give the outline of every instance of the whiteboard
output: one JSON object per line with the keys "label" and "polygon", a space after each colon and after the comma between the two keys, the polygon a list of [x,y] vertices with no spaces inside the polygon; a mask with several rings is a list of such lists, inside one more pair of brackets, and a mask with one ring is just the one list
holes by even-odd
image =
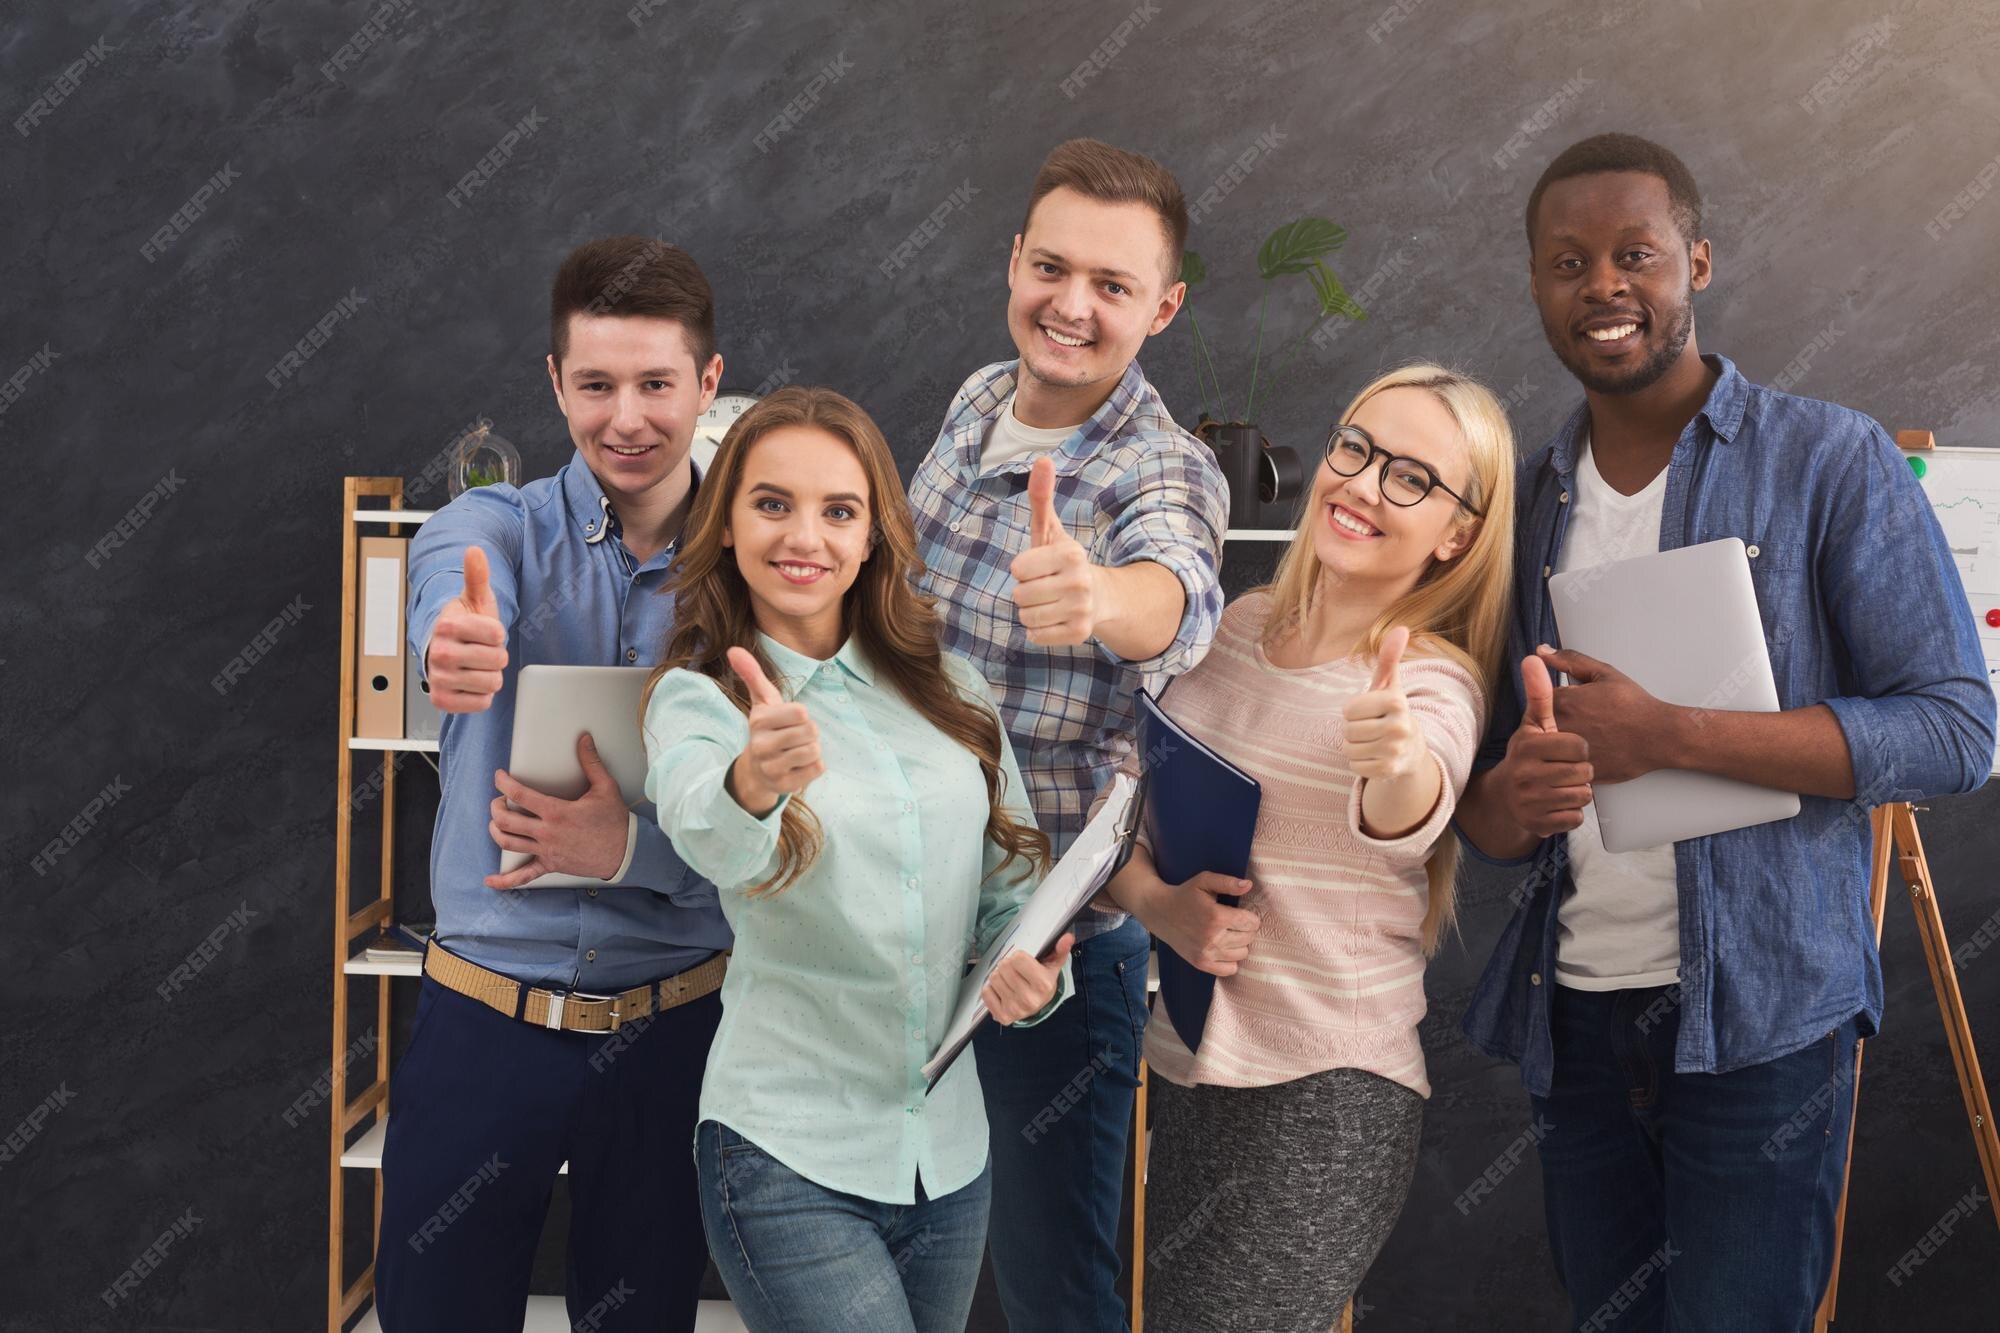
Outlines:
{"label": "whiteboard", "polygon": [[[1905,457],[1923,463],[1922,486],[1942,527],[1969,598],[1987,666],[1988,681],[2000,694],[2000,448],[1941,447],[1928,450],[1906,450]],[[2000,775],[2000,747],[1996,747],[1993,772]]]}

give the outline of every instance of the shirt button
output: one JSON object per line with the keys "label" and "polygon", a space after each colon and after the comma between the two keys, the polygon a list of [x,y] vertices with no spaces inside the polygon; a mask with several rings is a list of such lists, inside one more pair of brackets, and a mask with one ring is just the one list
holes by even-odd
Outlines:
{"label": "shirt button", "polygon": [[921,951],[912,952],[910,961],[915,965],[921,965],[923,962],[923,955]]}
{"label": "shirt button", "polygon": [[1538,972],[1533,972],[1530,977],[1531,985],[1538,986],[1542,985],[1542,975]]}
{"label": "shirt button", "polygon": [[626,661],[631,662],[636,661],[636,649],[632,648],[628,648],[626,652]]}
{"label": "shirt button", "polygon": [[1570,499],[1570,494],[1566,489],[1559,494],[1559,503],[1567,504]]}
{"label": "shirt button", "polygon": [[910,876],[905,879],[906,887],[914,889],[919,888],[919,882],[916,876]]}
{"label": "shirt button", "polygon": [[586,952],[586,961],[594,961],[596,957],[596,951],[593,949]]}
{"label": "shirt button", "polygon": [[1747,545],[1746,553],[1749,557],[1754,559],[1760,554],[1760,550],[1759,546],[1755,544]]}
{"label": "shirt button", "polygon": [[914,811],[914,802],[910,801],[905,801],[902,805],[902,809],[904,813],[910,813]]}
{"label": "shirt button", "polygon": [[1545,564],[1542,572],[1544,578],[1548,578],[1553,573],[1552,565]]}
{"label": "shirt button", "polygon": [[961,527],[961,521],[955,520],[949,525],[951,531],[955,533],[960,531]]}

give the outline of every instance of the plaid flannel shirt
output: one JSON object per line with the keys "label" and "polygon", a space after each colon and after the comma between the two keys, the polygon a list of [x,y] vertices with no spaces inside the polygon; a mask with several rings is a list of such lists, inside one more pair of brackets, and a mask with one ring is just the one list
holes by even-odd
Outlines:
{"label": "plaid flannel shirt", "polygon": [[[936,599],[945,650],[975,662],[989,682],[1017,756],[1036,819],[1060,856],[1083,828],[1090,803],[1132,746],[1135,688],[1153,689],[1201,661],[1214,639],[1224,606],[1219,574],[1228,510],[1228,488],[1209,448],[1177,425],[1135,360],[1099,410],[1055,449],[1057,514],[1096,564],[1115,567],[1149,560],[1173,572],[1186,592],[1186,607],[1174,640],[1161,654],[1142,661],[1126,661],[1094,639],[1076,647],[1031,645],[1012,601],[1011,561],[1031,544],[1027,479],[1034,457],[1016,459],[981,474],[980,458],[988,433],[1016,387],[1017,360],[988,366],[971,376],[955,395],[935,444],[910,481],[910,498],[924,565],[922,588]],[[1123,914],[1095,913],[1079,922],[1079,939],[1122,925]]]}

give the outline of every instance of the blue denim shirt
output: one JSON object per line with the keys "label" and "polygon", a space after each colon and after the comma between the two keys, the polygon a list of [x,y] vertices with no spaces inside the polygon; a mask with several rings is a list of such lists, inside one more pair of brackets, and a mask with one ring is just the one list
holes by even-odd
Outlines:
{"label": "blue denim shirt", "polygon": [[500,851],[488,833],[495,771],[509,764],[518,672],[527,664],[651,666],[660,661],[673,620],[673,599],[661,590],[677,547],[672,546],[640,565],[634,559],[594,475],[578,453],[550,479],[475,488],[453,500],[419,528],[410,550],[408,641],[421,658],[440,612],[463,591],[463,553],[473,543],[485,550],[509,653],[502,687],[486,712],[444,716],[441,734],[441,792],[430,857],[437,940],[472,961],[528,984],[608,994],[683,970],[730,946],[732,938],[713,885],[687,869],[660,828],[649,803],[642,803],[627,873],[601,888],[488,889],[482,878],[498,871]]}
{"label": "blue denim shirt", "polygon": [[[1903,455],[1877,423],[1855,411],[1750,384],[1725,357],[1707,356],[1720,378],[1676,444],[1669,464],[1659,540],[1663,551],[1733,536],[1745,541],[1782,710],[1827,704],[1846,735],[1858,794],[1850,801],[1804,795],[1794,818],[1675,843],[1681,964],[1678,1072],[1720,1072],[1763,1063],[1803,1047],[1859,1012],[1863,1036],[1879,1025],[1883,988],[1868,900],[1872,806],[1978,789],[1994,763],[1995,701],[1963,585],[1940,527]],[[1556,835],[1519,860],[1497,862],[1465,844],[1480,861],[1525,867],[1515,906],[1464,1017],[1464,1031],[1480,1050],[1520,1063],[1523,1083],[1534,1095],[1549,1095],[1553,1059],[1548,1016],[1557,950],[1557,905],[1570,890],[1565,837]],[[1524,710],[1517,663],[1539,643],[1559,644],[1546,586],[1563,542],[1588,407],[1580,406],[1550,444],[1518,464],[1515,609],[1509,637],[1509,689],[1499,689],[1475,772],[1499,762]]]}

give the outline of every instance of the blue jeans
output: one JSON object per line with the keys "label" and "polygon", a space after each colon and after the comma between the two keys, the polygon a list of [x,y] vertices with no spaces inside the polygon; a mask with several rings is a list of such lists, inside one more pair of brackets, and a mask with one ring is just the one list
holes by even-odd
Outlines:
{"label": "blue jeans", "polygon": [[1557,986],[1551,996],[1554,1071],[1550,1097],[1531,1097],[1543,1174],[1548,1228],[1556,1265],[1572,1302],[1571,1328],[1581,1333],[1670,1330],[1674,1333],[1803,1333],[1811,1328],[1831,1270],[1834,1227],[1851,1120],[1857,1021],[1851,1017],[1807,1047],[1761,1064],[1717,1074],[1673,1072],[1680,1013],[1676,987],[1587,992]]}
{"label": "blue jeans", "polygon": [[1127,1152],[1147,1008],[1145,987],[1150,938],[1135,918],[1117,929],[1085,940],[1074,949],[1072,969],[1076,995],[1030,1029],[982,1025],[974,1041],[992,1141],[993,1202],[990,1246],[998,1291],[1011,1328],[1020,1333],[1109,1333],[1129,1326],[1120,1294],[1118,1236]]}
{"label": "blue jeans", "polygon": [[547,1030],[504,1015],[424,978],[410,1043],[392,1076],[374,1290],[386,1333],[520,1333],[537,1249],[557,1171],[567,1161],[571,1204],[565,1289],[570,1319],[602,1333],[692,1331],[707,1261],[693,1167],[686,1149],[697,1118],[700,1077],[721,1013],[720,994],[710,994],[606,1035]]}
{"label": "blue jeans", "polygon": [[962,1333],[969,1316],[984,1246],[990,1193],[990,1164],[973,1182],[941,1198],[918,1197],[912,1205],[887,1204],[832,1190],[801,1176],[731,1129],[706,1119],[697,1128],[695,1146],[703,1222],[712,1252],[738,1314],[752,1333]]}

